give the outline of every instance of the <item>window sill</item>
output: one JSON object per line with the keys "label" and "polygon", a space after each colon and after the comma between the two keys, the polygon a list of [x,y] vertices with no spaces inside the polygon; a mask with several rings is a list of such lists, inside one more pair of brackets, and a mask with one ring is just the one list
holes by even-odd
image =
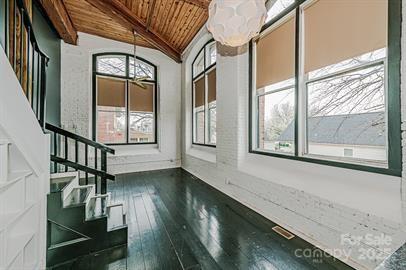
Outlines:
{"label": "window sill", "polygon": [[[330,166],[325,166],[311,162],[303,162],[297,160],[272,156],[259,155],[255,153],[247,153],[238,164],[238,171],[247,175],[253,176],[264,181],[293,188],[345,206],[353,208],[398,222],[400,219],[399,214],[401,211],[399,204],[401,200],[399,193],[400,177],[380,174],[358,170],[353,170]],[[385,209],[392,209],[390,212]],[[260,187],[264,187],[262,183]]]}
{"label": "window sill", "polygon": [[193,143],[191,144],[195,147],[207,147],[216,148],[216,144],[209,144],[197,143]]}
{"label": "window sill", "polygon": [[187,152],[187,155],[209,162],[214,163],[216,163],[216,148],[208,146],[194,145],[192,145]]}
{"label": "window sill", "polygon": [[157,144],[129,144],[127,145],[110,145],[109,147],[113,148],[116,151],[115,156],[127,156],[131,155],[132,156],[141,155],[145,155],[160,154],[161,153],[159,149]]}
{"label": "window sill", "polygon": [[305,162],[336,167],[355,170],[368,172],[381,174],[395,176],[401,176],[401,170],[397,170],[383,167],[367,165],[367,164],[352,163],[348,163],[348,162],[331,159],[325,158],[327,159],[320,159],[319,156],[297,156],[286,154],[259,151],[257,150],[252,150],[248,153],[270,156],[278,158],[287,159]]}

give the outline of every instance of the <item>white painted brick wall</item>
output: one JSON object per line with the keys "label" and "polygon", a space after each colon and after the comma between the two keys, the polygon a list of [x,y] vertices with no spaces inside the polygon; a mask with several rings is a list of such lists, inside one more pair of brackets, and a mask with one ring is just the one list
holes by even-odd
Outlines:
{"label": "white painted brick wall", "polygon": [[[141,47],[137,49],[137,55],[143,57],[156,65],[158,69],[158,86],[159,90],[158,107],[158,145],[150,145],[114,146],[117,155],[108,159],[108,170],[113,174],[178,167],[181,163],[181,152],[180,147],[181,143],[181,105],[181,66],[159,51]],[[91,137],[91,117],[92,113],[91,106],[92,89],[91,84],[92,54],[104,52],[123,52],[132,54],[134,49],[131,45],[86,34],[79,32],[79,46],[73,46],[63,43],[61,51],[62,86],[61,101],[61,121],[64,128],[86,137]]]}
{"label": "white painted brick wall", "polygon": [[[246,49],[242,48],[237,56],[224,56],[228,51],[218,47],[220,54],[217,59],[217,136],[216,162],[211,162],[201,158],[192,151],[195,147],[191,146],[191,80],[190,69],[192,61],[205,42],[211,38],[203,27],[184,54],[182,92],[182,130],[183,134],[182,149],[182,167],[211,185],[265,216],[289,229],[305,239],[323,249],[341,249],[352,253],[347,263],[359,269],[373,269],[387,256],[405,242],[406,192],[406,174],[403,179],[381,175],[286,160],[264,157],[247,153],[248,130],[248,60]],[[359,246],[351,246],[341,243],[341,235],[348,233],[352,236],[364,236],[368,234],[378,236],[382,234],[390,236],[393,240],[388,250],[386,245],[367,245],[364,240]],[[362,248],[375,251],[380,257],[368,259],[361,258]],[[402,105],[403,133],[403,141],[402,145],[406,145],[406,106]],[[402,84],[402,101],[406,100],[406,89]],[[402,70],[406,69],[406,61],[402,59]],[[402,48],[406,47],[406,39],[402,40]],[[406,33],[406,26],[403,30],[403,39]],[[402,78],[406,76],[406,72],[402,72]]]}

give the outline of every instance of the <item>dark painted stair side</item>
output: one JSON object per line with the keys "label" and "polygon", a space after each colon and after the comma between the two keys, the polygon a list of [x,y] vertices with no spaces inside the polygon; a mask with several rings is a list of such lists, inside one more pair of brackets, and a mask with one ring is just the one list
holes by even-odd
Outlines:
{"label": "dark painted stair side", "polygon": [[121,226],[111,227],[108,225],[116,223],[109,214],[114,207],[107,207],[108,203],[108,195],[94,196],[94,185],[72,187],[74,181],[78,181],[73,177],[64,177],[51,180],[51,192],[48,196],[48,240],[47,263],[48,267],[54,266],[76,258],[85,255],[118,246],[126,246],[127,242],[128,232],[127,225],[125,225],[125,215],[121,216]]}
{"label": "dark painted stair side", "polygon": [[[113,269],[126,269],[127,263],[126,256],[127,258],[127,248],[126,244],[121,246],[115,247],[101,251],[78,257],[72,260],[67,261],[61,264],[48,268],[48,270],[90,270]],[[107,267],[112,263],[112,267]]]}

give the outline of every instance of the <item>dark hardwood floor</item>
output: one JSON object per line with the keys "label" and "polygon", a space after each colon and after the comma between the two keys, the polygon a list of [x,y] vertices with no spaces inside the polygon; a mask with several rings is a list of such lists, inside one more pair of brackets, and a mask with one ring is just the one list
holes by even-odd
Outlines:
{"label": "dark hardwood floor", "polygon": [[129,228],[129,239],[126,257],[122,248],[90,255],[71,264],[71,269],[127,269],[131,270],[144,269],[265,269],[302,270],[306,269],[341,270],[352,268],[329,256],[308,258],[295,256],[295,250],[315,250],[316,248],[298,237],[288,240],[271,230],[276,224],[237,202],[181,169],[166,170],[119,175],[116,181],[108,183],[108,191],[112,193],[112,201],[125,201],[127,208],[127,221]]}

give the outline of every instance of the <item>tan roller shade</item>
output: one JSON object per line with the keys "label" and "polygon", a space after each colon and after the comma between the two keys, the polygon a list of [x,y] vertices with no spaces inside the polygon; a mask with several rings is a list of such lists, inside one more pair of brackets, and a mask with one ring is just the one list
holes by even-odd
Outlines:
{"label": "tan roller shade", "polygon": [[274,83],[283,81],[294,77],[295,71],[295,17],[294,16],[258,40],[256,46],[256,88],[258,89]]}
{"label": "tan roller shade", "polygon": [[369,52],[386,47],[387,33],[387,0],[318,0],[304,10],[305,56],[305,73]]}
{"label": "tan roller shade", "polygon": [[102,77],[97,77],[97,105],[99,106],[122,107],[126,107],[125,102],[125,94],[126,82],[122,80],[115,79]]}
{"label": "tan roller shade", "polygon": [[143,112],[153,112],[154,98],[154,85],[145,83],[144,84],[146,88],[145,89],[132,82],[129,82],[129,93],[130,107],[130,111]]}
{"label": "tan roller shade", "polygon": [[195,102],[194,107],[196,108],[204,105],[205,99],[205,78],[204,76],[198,80],[194,82],[194,94]]}
{"label": "tan roller shade", "polygon": [[207,74],[208,82],[208,102],[216,101],[216,69],[214,68]]}

